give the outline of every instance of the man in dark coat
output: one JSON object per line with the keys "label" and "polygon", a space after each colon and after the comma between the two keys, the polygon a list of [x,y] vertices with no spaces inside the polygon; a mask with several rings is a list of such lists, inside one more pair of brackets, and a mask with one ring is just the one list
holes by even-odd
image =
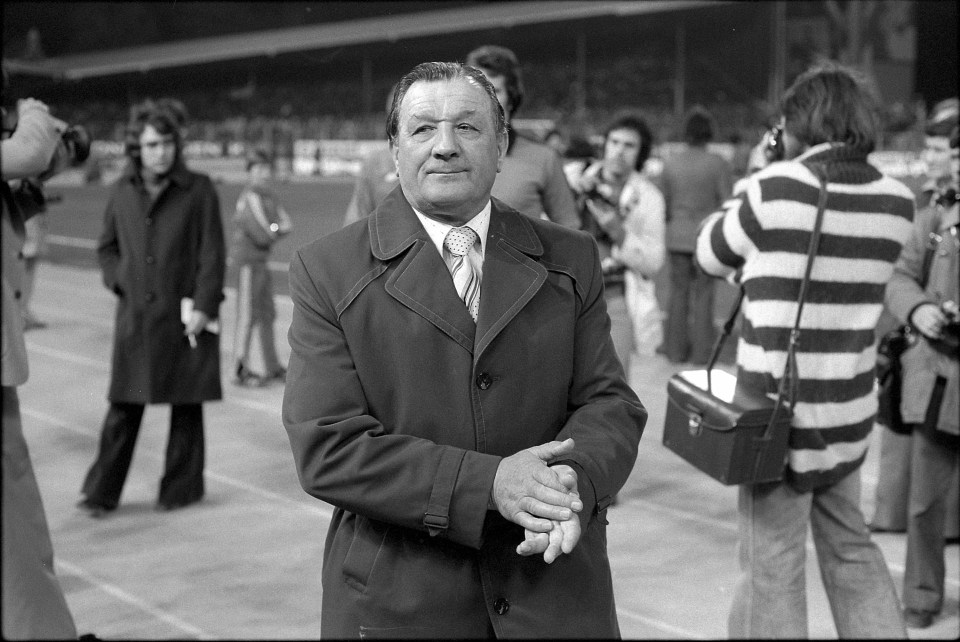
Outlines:
{"label": "man in dark coat", "polygon": [[189,171],[183,164],[181,131],[175,114],[161,104],[149,101],[134,108],[128,130],[127,151],[131,161],[114,189],[106,209],[104,228],[96,248],[105,286],[118,296],[108,415],[104,421],[98,455],[83,484],[81,507],[95,517],[116,508],[128,470],[146,403],[170,403],[172,407],[165,471],[160,484],[158,508],[168,510],[198,501],[203,495],[204,444],[202,402],[221,399],[219,344],[216,321],[223,296],[225,245],[217,193],[209,177]]}
{"label": "man in dark coat", "polygon": [[292,350],[282,413],[301,483],[306,492],[335,506],[324,552],[321,633],[324,637],[619,637],[606,544],[606,509],[631,472],[647,413],[626,382],[612,344],[597,247],[589,235],[525,216],[489,195],[508,143],[504,117],[493,87],[478,69],[454,63],[423,63],[401,79],[387,123],[400,184],[369,217],[298,250],[289,274],[294,311],[289,337]]}

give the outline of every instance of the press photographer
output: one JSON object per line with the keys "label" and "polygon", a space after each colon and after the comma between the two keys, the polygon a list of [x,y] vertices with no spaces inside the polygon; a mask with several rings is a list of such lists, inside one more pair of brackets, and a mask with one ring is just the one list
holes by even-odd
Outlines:
{"label": "press photographer", "polygon": [[[944,553],[945,519],[960,457],[960,362],[958,356],[960,281],[960,203],[957,194],[960,167],[958,137],[958,99],[954,98],[937,103],[926,126],[924,158],[929,172],[923,199],[925,205],[914,220],[913,233],[903,250],[886,291],[886,303],[893,315],[921,337],[901,355],[902,378],[899,411],[905,431],[911,432],[909,448],[909,495],[907,511],[907,547],[903,592],[907,625],[916,628],[928,628],[942,608],[944,599]],[[956,513],[951,526],[956,529]]]}
{"label": "press photographer", "polygon": [[22,251],[25,221],[43,209],[42,181],[84,157],[90,146],[79,145],[66,124],[50,115],[46,104],[34,99],[24,99],[16,106],[16,125],[9,128],[5,111],[2,150],[2,343],[3,484],[2,489],[2,633],[4,639],[77,639],[76,629],[53,568],[53,551],[40,494],[22,428],[17,388],[28,379],[28,365],[19,300],[23,296],[24,262]]}

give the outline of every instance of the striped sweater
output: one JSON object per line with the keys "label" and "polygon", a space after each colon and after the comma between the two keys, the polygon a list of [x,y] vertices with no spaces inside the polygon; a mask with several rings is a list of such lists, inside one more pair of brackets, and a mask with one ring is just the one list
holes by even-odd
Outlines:
{"label": "striped sweater", "polygon": [[885,287],[911,227],[914,211],[914,195],[904,184],[884,176],[866,161],[866,156],[841,145],[824,144],[813,147],[793,161],[774,163],[745,180],[724,207],[706,220],[698,236],[696,258],[707,273],[740,281],[745,289],[741,335],[737,349],[738,384],[774,395],[784,370],[789,336],[793,326],[819,194],[819,181],[804,163],[825,163],[830,180],[820,243],[803,312],[797,355],[798,377],[786,480],[801,493],[832,484],[860,466],[864,459],[877,408],[874,386],[876,352],[875,329],[882,310]]}

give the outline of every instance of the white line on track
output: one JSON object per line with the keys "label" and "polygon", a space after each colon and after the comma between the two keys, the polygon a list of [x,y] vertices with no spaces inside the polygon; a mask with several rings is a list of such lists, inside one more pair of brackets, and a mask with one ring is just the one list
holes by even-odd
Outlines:
{"label": "white line on track", "polygon": [[80,578],[115,598],[136,608],[194,638],[204,640],[214,640],[219,638],[214,635],[177,617],[166,611],[158,608],[127,592],[115,585],[105,581],[86,571],[82,568],[56,557],[55,564],[58,574],[75,576]]}
{"label": "white line on track", "polygon": [[[96,250],[98,240],[52,234],[48,234],[45,238],[45,241],[50,244],[90,250]],[[289,264],[278,261],[268,261],[268,268],[273,271],[284,272],[288,271]]]}

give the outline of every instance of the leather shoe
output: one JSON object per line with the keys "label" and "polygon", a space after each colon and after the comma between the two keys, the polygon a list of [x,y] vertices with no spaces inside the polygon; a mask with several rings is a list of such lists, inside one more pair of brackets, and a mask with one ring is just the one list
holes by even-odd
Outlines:
{"label": "leather shoe", "polygon": [[158,501],[155,506],[155,510],[159,512],[168,512],[180,509],[200,501],[199,497],[198,499],[182,502],[166,503]]}
{"label": "leather shoe", "polygon": [[115,507],[109,507],[95,502],[89,499],[85,498],[78,502],[76,506],[86,513],[89,517],[97,519],[104,517],[107,513],[112,511]]}
{"label": "leather shoe", "polygon": [[935,615],[933,612],[908,608],[903,611],[904,620],[907,627],[921,629],[929,627],[932,623]]}

